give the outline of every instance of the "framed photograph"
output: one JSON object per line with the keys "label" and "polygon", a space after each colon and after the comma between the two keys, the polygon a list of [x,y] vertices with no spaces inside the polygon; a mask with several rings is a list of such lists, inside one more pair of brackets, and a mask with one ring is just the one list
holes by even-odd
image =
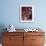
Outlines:
{"label": "framed photograph", "polygon": [[20,5],[20,22],[33,22],[34,20],[34,6],[32,5]]}

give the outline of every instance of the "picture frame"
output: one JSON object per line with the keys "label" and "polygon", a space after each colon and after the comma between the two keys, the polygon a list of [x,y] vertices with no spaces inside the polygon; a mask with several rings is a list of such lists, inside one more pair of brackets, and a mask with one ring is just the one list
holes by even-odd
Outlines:
{"label": "picture frame", "polygon": [[34,6],[32,5],[20,5],[20,22],[33,22],[34,20]]}

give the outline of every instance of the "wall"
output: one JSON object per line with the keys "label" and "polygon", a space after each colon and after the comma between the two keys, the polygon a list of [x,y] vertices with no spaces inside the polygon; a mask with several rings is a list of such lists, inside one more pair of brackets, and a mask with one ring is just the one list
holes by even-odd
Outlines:
{"label": "wall", "polygon": [[[16,28],[24,28],[35,27],[39,27],[39,25],[42,27],[46,28],[46,20],[45,22],[46,18],[46,7],[45,3],[46,5],[46,0],[42,1],[43,0],[0,0],[0,5],[1,3],[0,9],[1,7],[0,12],[1,12],[0,17],[0,25],[3,24],[7,26],[7,25],[11,24],[15,25]],[[34,22],[28,23],[22,23],[19,21],[19,17],[20,13],[19,15],[20,10],[19,12],[20,5],[21,5],[24,4],[34,5],[34,15],[35,17]]]}
{"label": "wall", "polygon": [[[30,28],[28,27],[32,28],[36,28],[39,27],[44,29],[45,33],[46,31],[46,0],[0,0],[0,28],[1,26],[0,32],[3,26],[3,28],[6,26],[10,24],[12,24],[17,28],[22,28],[20,29],[26,28]],[[19,12],[20,5],[21,5],[24,4],[34,5],[34,18],[35,16],[34,22],[28,23],[21,23],[19,20],[19,14],[20,10]]]}

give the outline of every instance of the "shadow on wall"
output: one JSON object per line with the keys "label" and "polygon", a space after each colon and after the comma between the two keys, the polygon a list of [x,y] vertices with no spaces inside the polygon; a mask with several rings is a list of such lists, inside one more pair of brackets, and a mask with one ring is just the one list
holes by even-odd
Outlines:
{"label": "shadow on wall", "polygon": [[3,32],[7,31],[3,29],[7,27],[3,24],[0,24],[0,43],[2,43],[2,40]]}

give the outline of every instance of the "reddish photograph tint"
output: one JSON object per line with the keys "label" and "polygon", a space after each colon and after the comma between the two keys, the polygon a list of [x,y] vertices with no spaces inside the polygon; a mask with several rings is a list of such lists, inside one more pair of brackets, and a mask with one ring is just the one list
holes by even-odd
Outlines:
{"label": "reddish photograph tint", "polygon": [[21,8],[22,12],[22,20],[32,20],[32,7],[23,7]]}

